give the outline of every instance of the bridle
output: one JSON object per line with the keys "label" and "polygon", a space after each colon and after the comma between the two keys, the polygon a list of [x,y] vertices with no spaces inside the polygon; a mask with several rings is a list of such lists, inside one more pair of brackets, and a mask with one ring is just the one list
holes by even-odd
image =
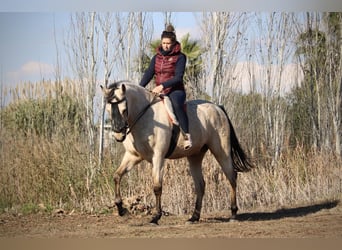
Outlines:
{"label": "bridle", "polygon": [[[126,111],[127,112],[127,116],[126,117],[122,117],[124,120],[124,125],[118,129],[115,128],[114,129],[112,124],[112,129],[115,133],[121,133],[127,135],[132,131],[132,129],[136,124],[139,120],[146,112],[151,106],[160,101],[161,101],[162,95],[154,95],[154,96],[151,102],[150,102],[141,110],[130,124],[128,122],[128,107]],[[127,100],[126,96],[114,102],[108,102],[113,105],[117,105]],[[115,95],[114,98],[118,99]]]}
{"label": "bridle", "polygon": [[[124,131],[125,134],[127,134],[126,132],[129,127],[128,124],[128,120],[126,119],[124,119],[124,126],[123,126],[118,129],[116,129],[112,124],[112,130],[116,133],[122,133]],[[126,101],[126,97],[123,98],[115,102],[110,101],[107,103],[110,103],[112,105],[117,105],[125,101]],[[115,95],[114,98],[117,98]]]}

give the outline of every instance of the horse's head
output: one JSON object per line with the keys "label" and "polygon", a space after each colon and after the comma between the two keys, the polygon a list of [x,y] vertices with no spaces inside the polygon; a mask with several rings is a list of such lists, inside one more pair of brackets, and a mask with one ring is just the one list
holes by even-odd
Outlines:
{"label": "horse's head", "polygon": [[107,105],[107,111],[109,112],[111,121],[112,130],[113,130],[116,141],[121,142],[125,140],[127,133],[128,126],[127,115],[128,115],[127,110],[126,90],[126,86],[123,84],[113,83],[108,88],[101,86]]}

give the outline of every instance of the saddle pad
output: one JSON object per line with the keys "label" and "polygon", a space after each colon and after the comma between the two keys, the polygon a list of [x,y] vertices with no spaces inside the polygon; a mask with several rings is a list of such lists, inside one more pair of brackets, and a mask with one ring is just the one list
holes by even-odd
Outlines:
{"label": "saddle pad", "polygon": [[178,126],[179,126],[179,123],[174,113],[171,101],[169,97],[168,96],[164,96],[163,98],[163,102],[166,110],[169,116],[172,123]]}

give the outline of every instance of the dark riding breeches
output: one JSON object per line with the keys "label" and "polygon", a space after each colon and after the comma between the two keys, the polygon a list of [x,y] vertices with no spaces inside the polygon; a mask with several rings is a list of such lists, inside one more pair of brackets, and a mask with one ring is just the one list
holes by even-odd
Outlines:
{"label": "dark riding breeches", "polygon": [[186,113],[184,109],[184,104],[186,99],[186,95],[185,91],[181,90],[175,90],[171,92],[168,95],[171,101],[174,112],[179,122],[180,126],[184,133],[189,133],[188,124],[188,118]]}

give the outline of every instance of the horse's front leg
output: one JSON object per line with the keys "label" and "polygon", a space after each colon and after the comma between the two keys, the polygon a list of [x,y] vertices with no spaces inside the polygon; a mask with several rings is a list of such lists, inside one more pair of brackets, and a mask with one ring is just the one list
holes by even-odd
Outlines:
{"label": "horse's front leg", "polygon": [[187,221],[192,222],[197,222],[199,221],[202,207],[202,203],[205,190],[205,182],[203,177],[202,168],[202,161],[205,154],[205,151],[203,151],[197,155],[189,156],[188,159],[191,175],[193,179],[195,187],[196,194],[196,198],[195,209],[193,213],[191,218]]}
{"label": "horse's front leg", "polygon": [[115,203],[118,209],[118,212],[120,216],[121,216],[125,215],[128,211],[127,209],[123,207],[122,197],[121,196],[120,185],[122,177],[128,172],[138,163],[142,160],[136,156],[126,152],[124,156],[118,169],[115,171],[114,176],[114,183],[115,199]]}
{"label": "horse's front leg", "polygon": [[149,223],[157,224],[162,215],[161,198],[162,192],[163,172],[163,166],[164,160],[162,156],[155,156],[153,159],[152,177],[153,179],[153,188],[156,199],[156,212],[152,219]]}

